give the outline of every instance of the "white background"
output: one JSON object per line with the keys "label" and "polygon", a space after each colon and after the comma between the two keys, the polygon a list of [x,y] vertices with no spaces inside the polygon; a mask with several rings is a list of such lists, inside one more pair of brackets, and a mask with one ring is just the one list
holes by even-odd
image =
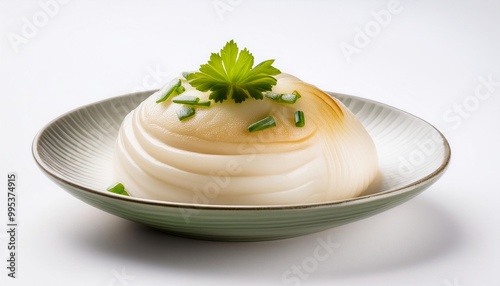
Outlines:
{"label": "white background", "polygon": [[[299,285],[282,280],[283,273],[311,258],[321,239],[335,241],[339,246],[329,258],[298,280],[301,285],[432,285],[449,286],[500,285],[500,218],[499,213],[500,103],[500,5],[498,1],[400,1],[391,12],[389,1],[252,1],[245,0],[165,1],[68,1],[60,3],[54,0],[22,1],[0,0],[0,62],[1,166],[2,188],[0,216],[6,221],[6,174],[14,170],[18,175],[18,279],[8,278],[4,264],[7,257],[6,223],[1,224],[1,285]],[[110,215],[80,202],[49,181],[36,166],[31,154],[31,142],[37,131],[54,118],[76,107],[121,94],[158,87],[182,71],[195,69],[230,39],[235,39],[241,47],[248,47],[258,61],[275,58],[275,66],[327,90],[356,95],[392,105],[425,119],[443,132],[452,145],[452,163],[443,178],[421,195],[405,204],[368,219],[319,233],[287,240],[253,243],[231,243],[200,241],[170,236]],[[348,55],[340,48],[348,46],[356,53]],[[492,81],[488,89],[480,79]],[[361,42],[365,28],[370,35]],[[387,16],[381,21],[374,13]]]}

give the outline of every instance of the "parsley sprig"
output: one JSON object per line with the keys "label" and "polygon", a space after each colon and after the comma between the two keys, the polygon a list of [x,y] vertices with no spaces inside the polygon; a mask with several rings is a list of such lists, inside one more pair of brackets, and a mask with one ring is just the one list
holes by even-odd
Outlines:
{"label": "parsley sprig", "polygon": [[240,103],[251,97],[257,99],[263,99],[263,92],[270,91],[277,81],[273,76],[282,73],[278,69],[272,66],[274,60],[266,60],[253,67],[254,61],[253,55],[245,48],[240,51],[236,43],[231,39],[221,50],[220,53],[212,53],[208,63],[201,65],[199,71],[188,74],[187,79],[191,85],[201,92],[211,91],[209,99],[219,102],[229,99],[233,99],[236,103]]}

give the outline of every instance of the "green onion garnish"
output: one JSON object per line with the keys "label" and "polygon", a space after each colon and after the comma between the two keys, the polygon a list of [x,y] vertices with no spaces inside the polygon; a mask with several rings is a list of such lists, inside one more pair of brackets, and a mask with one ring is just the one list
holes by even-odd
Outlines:
{"label": "green onion garnish", "polygon": [[156,102],[157,103],[163,102],[163,101],[167,100],[172,93],[180,86],[181,86],[181,80],[179,79],[174,79],[167,85],[162,89],[162,94],[161,92]]}
{"label": "green onion garnish", "polygon": [[185,91],[185,87],[184,87],[182,85],[178,86],[175,90],[175,91],[177,94],[181,94]]}
{"label": "green onion garnish", "polygon": [[117,183],[107,188],[107,191],[118,194],[127,196],[129,195],[125,190],[124,185],[120,183]]}
{"label": "green onion garnish", "polygon": [[269,116],[256,122],[250,125],[248,128],[249,131],[252,132],[263,130],[268,128],[276,126],[276,124],[275,119],[271,116]]}
{"label": "green onion garnish", "polygon": [[193,104],[189,104],[191,105],[198,106],[207,106],[207,107],[211,105],[211,101],[205,101],[201,102],[201,101]]}
{"label": "green onion garnish", "polygon": [[211,101],[198,101],[200,100],[198,97],[186,95],[182,95],[176,97],[172,100],[174,103],[190,105],[197,106],[203,106],[207,107],[211,105]]}
{"label": "green onion garnish", "polygon": [[291,93],[297,96],[299,98],[301,98],[301,95],[295,90]]}
{"label": "green onion garnish", "polygon": [[282,94],[269,92],[265,94],[266,97],[273,100],[278,101],[280,101]]}
{"label": "green onion garnish", "polygon": [[179,120],[181,121],[190,117],[194,115],[195,113],[195,109],[192,107],[184,105],[182,105],[176,112]]}
{"label": "green onion garnish", "polygon": [[194,104],[198,103],[200,99],[198,97],[194,96],[185,95],[181,95],[176,97],[171,100],[175,103],[184,104]]}
{"label": "green onion garnish", "polygon": [[294,115],[295,121],[295,126],[297,127],[301,127],[305,126],[305,119],[303,111],[297,110]]}
{"label": "green onion garnish", "polygon": [[189,80],[189,77],[195,73],[192,72],[182,72],[182,76],[187,80]]}
{"label": "green onion garnish", "polygon": [[295,94],[283,94],[281,97],[281,102],[288,103],[288,104],[292,104],[296,102],[298,98],[299,97]]}
{"label": "green onion garnish", "polygon": [[266,97],[275,101],[283,103],[292,104],[296,102],[300,96],[301,95],[297,93],[299,92],[294,91],[293,93],[282,94],[270,92],[266,93],[265,94]]}

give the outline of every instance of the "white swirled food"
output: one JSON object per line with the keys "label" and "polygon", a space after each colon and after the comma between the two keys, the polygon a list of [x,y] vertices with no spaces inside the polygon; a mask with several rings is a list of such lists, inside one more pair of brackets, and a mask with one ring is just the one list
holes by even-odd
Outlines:
{"label": "white swirled food", "polygon": [[[215,103],[207,108],[197,108],[195,116],[182,121],[177,118],[176,111],[180,105],[169,100],[156,104],[157,94],[153,94],[125,117],[119,132],[114,157],[114,179],[124,185],[131,196],[173,202],[193,203],[219,205],[284,205],[323,202],[351,198],[357,196],[367,188],[378,172],[377,155],[373,141],[362,125],[342,103],[317,88],[290,75],[281,74],[276,77],[277,83],[271,91],[278,93],[298,92],[302,96],[295,104],[284,104],[265,98],[261,100],[249,99],[242,103],[229,102]],[[248,132],[248,125],[270,115],[276,119],[276,127],[256,132]],[[209,93],[196,90],[181,78],[186,89],[183,94],[196,96],[203,100],[208,100]],[[295,126],[293,115],[296,110],[303,110],[307,123],[301,129]]]}

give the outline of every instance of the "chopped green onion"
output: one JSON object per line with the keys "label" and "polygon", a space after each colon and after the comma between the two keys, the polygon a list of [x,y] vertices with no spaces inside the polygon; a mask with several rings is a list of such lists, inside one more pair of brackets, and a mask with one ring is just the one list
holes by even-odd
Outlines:
{"label": "chopped green onion", "polygon": [[282,94],[269,92],[265,94],[266,97],[273,100],[278,101],[282,100],[281,99]]}
{"label": "chopped green onion", "polygon": [[177,94],[181,94],[185,91],[185,87],[184,87],[182,85],[178,86],[175,90],[175,91]]}
{"label": "chopped green onion", "polygon": [[200,100],[198,97],[186,95],[182,95],[176,97],[172,100],[174,103],[190,105],[197,106],[205,106],[207,107],[211,105],[211,101],[198,101]]}
{"label": "chopped green onion", "polygon": [[194,104],[198,103],[200,99],[198,97],[194,96],[185,95],[181,95],[176,97],[171,100],[175,103],[184,104]]}
{"label": "chopped green onion", "polygon": [[163,102],[163,101],[167,100],[174,91],[180,86],[181,86],[181,80],[179,79],[174,79],[162,89],[162,91],[159,96],[156,102],[157,103]]}
{"label": "chopped green onion", "polygon": [[298,98],[299,97],[295,94],[283,94],[281,97],[281,102],[288,103],[288,104],[292,104],[296,102]]}
{"label": "chopped green onion", "polygon": [[294,115],[295,121],[295,126],[298,127],[304,127],[305,125],[305,119],[303,111],[297,110]]}
{"label": "chopped green onion", "polygon": [[289,104],[293,104],[294,103],[300,98],[300,94],[297,92],[295,91],[292,93],[283,94],[270,92],[266,93],[265,94],[266,97],[275,101]]}
{"label": "chopped green onion", "polygon": [[181,121],[190,117],[194,115],[195,113],[195,109],[192,107],[184,105],[182,105],[176,112],[179,120]]}
{"label": "chopped green onion", "polygon": [[271,116],[269,116],[256,122],[250,125],[248,128],[249,131],[252,132],[263,130],[268,128],[276,126],[276,124],[275,119]]}
{"label": "chopped green onion", "polygon": [[211,101],[205,101],[201,102],[198,102],[193,104],[189,104],[189,105],[200,106],[207,106],[207,107],[211,105]]}
{"label": "chopped green onion", "polygon": [[125,190],[124,185],[120,183],[117,183],[107,188],[107,191],[118,194],[127,196],[129,195]]}
{"label": "chopped green onion", "polygon": [[189,77],[195,73],[193,72],[182,72],[182,76],[187,80],[189,80]]}
{"label": "chopped green onion", "polygon": [[295,90],[291,93],[297,96],[299,98],[301,98],[301,96],[298,91]]}

